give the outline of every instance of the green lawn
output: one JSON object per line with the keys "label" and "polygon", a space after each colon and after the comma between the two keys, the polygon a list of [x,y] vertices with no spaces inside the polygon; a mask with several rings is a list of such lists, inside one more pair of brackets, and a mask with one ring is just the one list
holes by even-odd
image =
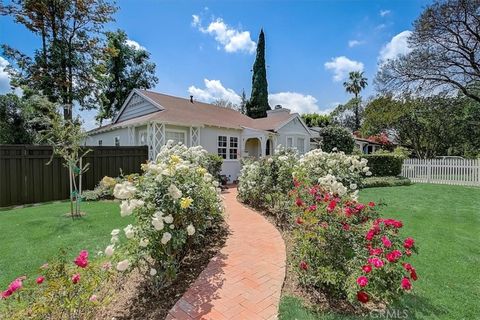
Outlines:
{"label": "green lawn", "polygon": [[119,204],[114,202],[104,202],[82,202],[82,210],[88,215],[74,221],[70,218],[66,217],[64,213],[69,212],[69,202],[54,203],[25,208],[0,211],[0,290],[4,289],[9,282],[21,275],[35,276],[39,267],[49,258],[57,254],[60,248],[67,248],[71,254],[72,260],[80,250],[87,249],[93,257],[98,251],[103,251],[110,239],[111,229],[124,227],[132,221],[131,217],[122,218],[119,213]]}
{"label": "green lawn", "polygon": [[[415,184],[410,186],[365,189],[360,192],[361,201],[384,202],[387,206],[382,209],[384,216],[400,219],[404,222],[403,234],[413,236],[420,250],[420,254],[412,259],[412,264],[416,267],[419,279],[414,285],[415,290],[413,296],[408,296],[391,306],[390,310],[408,311],[408,319],[480,319],[480,188],[426,184]],[[317,314],[303,307],[298,299],[291,297],[282,297],[280,309],[280,320],[299,319],[355,319],[355,318],[329,314]],[[370,317],[374,319],[382,318],[377,314]]]}

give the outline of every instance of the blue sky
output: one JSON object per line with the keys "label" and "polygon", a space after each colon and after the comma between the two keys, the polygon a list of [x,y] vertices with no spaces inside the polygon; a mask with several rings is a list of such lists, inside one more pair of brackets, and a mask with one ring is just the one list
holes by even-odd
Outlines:
{"label": "blue sky", "polygon": [[[260,28],[264,28],[266,39],[267,74],[271,104],[280,104],[298,112],[326,112],[339,103],[346,102],[349,98],[342,85],[345,76],[352,70],[363,70],[370,82],[364,96],[374,94],[373,79],[380,61],[408,51],[406,40],[412,23],[429,1],[414,0],[380,1],[367,0],[363,1],[194,1],[123,0],[116,2],[120,8],[108,29],[122,28],[132,41],[146,48],[157,65],[156,71],[159,81],[155,89],[160,92],[185,97],[193,94],[197,100],[211,101],[218,98],[224,98],[236,103],[243,88],[249,96],[251,88],[251,70],[255,55],[254,50]],[[0,43],[6,43],[30,54],[39,44],[39,40],[27,31],[23,26],[14,24],[10,18],[0,17]],[[2,70],[6,62],[0,55],[0,94],[8,89],[8,77]],[[93,112],[81,112],[87,128],[93,126]]]}

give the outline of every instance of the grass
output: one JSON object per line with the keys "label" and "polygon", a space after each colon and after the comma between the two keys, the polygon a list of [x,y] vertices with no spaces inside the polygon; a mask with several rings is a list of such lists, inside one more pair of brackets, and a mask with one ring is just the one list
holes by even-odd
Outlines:
{"label": "grass", "polygon": [[4,289],[12,280],[21,275],[36,276],[39,267],[49,259],[57,254],[61,248],[68,249],[73,261],[76,255],[80,250],[87,249],[92,257],[99,251],[103,251],[105,247],[109,242],[111,229],[122,228],[132,222],[131,217],[122,218],[119,213],[119,203],[102,201],[99,202],[82,202],[82,209],[87,215],[75,220],[65,216],[65,213],[69,212],[69,202],[52,203],[29,207],[4,211],[0,211],[0,290]]}
{"label": "grass", "polygon": [[[373,188],[362,190],[360,194],[361,201],[383,202],[387,205],[381,209],[384,216],[400,219],[404,222],[403,234],[413,236],[420,249],[420,254],[412,259],[412,264],[416,267],[419,279],[414,285],[414,294],[406,296],[388,308],[393,312],[397,312],[397,318],[402,318],[403,312],[407,312],[407,319],[477,319],[480,315],[480,209],[480,188],[427,184],[416,184],[409,186],[382,188]],[[316,313],[304,307],[298,298],[286,296],[282,298],[280,309],[280,320],[300,319],[355,319],[355,318],[336,314]],[[362,319],[376,319],[381,318],[378,313],[369,317],[362,317]]]}

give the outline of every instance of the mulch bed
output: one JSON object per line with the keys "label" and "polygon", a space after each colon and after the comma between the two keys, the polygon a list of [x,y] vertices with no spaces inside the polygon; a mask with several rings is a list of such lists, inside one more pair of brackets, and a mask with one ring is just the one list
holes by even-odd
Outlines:
{"label": "mulch bed", "polygon": [[221,249],[224,245],[229,233],[227,224],[225,222],[216,228],[211,230],[211,234],[200,251],[194,252],[185,258],[183,264],[178,273],[176,280],[169,286],[158,292],[149,291],[148,283],[150,279],[144,279],[138,271],[133,271],[127,280],[122,284],[122,288],[115,296],[112,302],[98,313],[96,319],[114,319],[118,320],[135,319],[164,319],[177,301],[187,290],[205,268],[209,262]]}

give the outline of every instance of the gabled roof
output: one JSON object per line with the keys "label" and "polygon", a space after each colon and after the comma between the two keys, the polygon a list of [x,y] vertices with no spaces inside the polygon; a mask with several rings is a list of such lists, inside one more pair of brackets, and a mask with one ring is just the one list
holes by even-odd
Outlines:
{"label": "gabled roof", "polygon": [[[241,130],[245,127],[275,132],[287,123],[297,117],[300,118],[298,114],[292,114],[288,112],[269,112],[268,117],[257,119],[251,118],[235,110],[210,104],[177,97],[146,90],[135,89],[128,97],[119,113],[111,124],[94,129],[90,133],[101,131],[110,130],[115,128],[141,124],[156,120],[171,124],[190,126],[214,126]],[[156,106],[160,110],[149,114],[122,121],[119,120],[121,114],[127,106],[134,93],[144,98]]]}

